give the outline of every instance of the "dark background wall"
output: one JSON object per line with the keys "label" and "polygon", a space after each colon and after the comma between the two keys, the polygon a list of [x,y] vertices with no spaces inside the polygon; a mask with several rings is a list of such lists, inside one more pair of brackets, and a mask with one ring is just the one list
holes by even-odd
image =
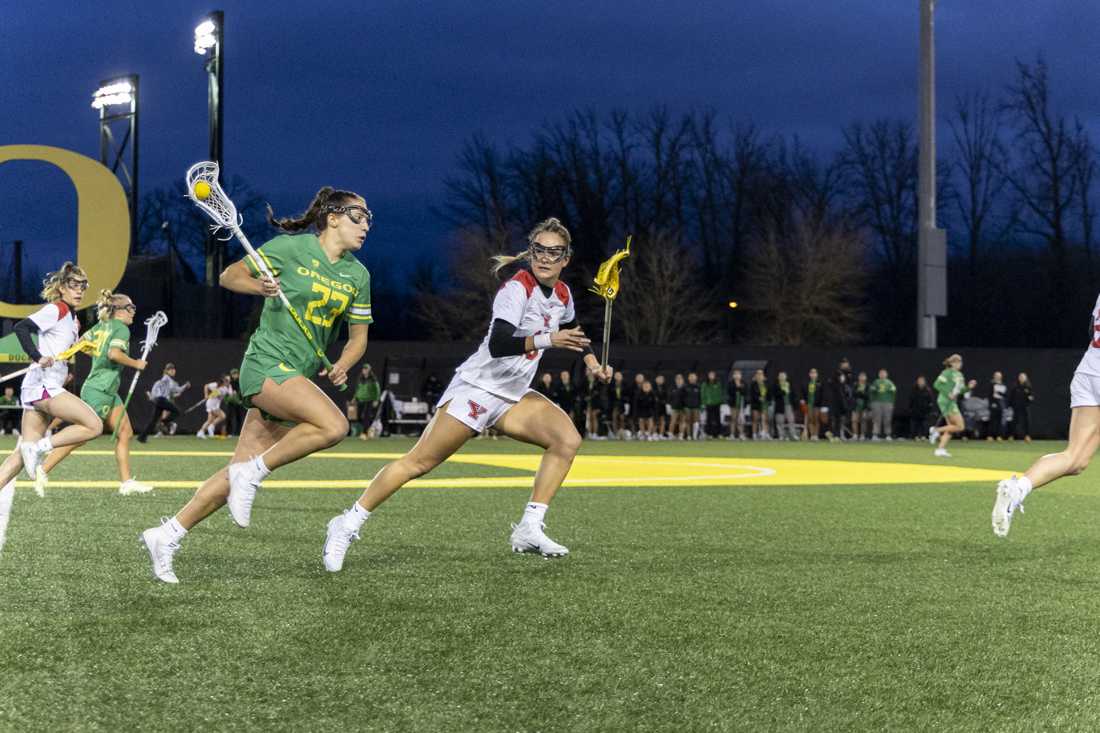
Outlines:
{"label": "dark background wall", "polygon": [[[769,378],[782,368],[799,387],[813,366],[827,379],[843,356],[848,356],[855,372],[866,371],[872,380],[879,368],[886,368],[899,390],[897,414],[906,418],[909,392],[918,375],[924,374],[931,382],[940,371],[942,360],[953,351],[874,347],[822,349],[796,347],[704,346],[633,347],[613,345],[610,355],[614,368],[626,370],[628,379],[635,372],[674,374],[695,370],[704,378],[706,370],[716,370],[723,381],[734,360],[767,360]],[[1082,351],[1065,349],[963,349],[964,375],[978,379],[980,389],[988,385],[992,371],[1001,370],[1010,386],[1022,370],[1030,376],[1036,397],[1032,411],[1032,435],[1047,437],[1064,437],[1068,426],[1069,408],[1068,385]],[[136,425],[143,425],[151,413],[151,404],[143,395],[169,360],[177,364],[179,382],[190,381],[193,387],[176,402],[184,408],[201,399],[201,386],[240,364],[247,342],[232,340],[163,339],[150,358],[149,376],[141,378],[129,412]],[[371,341],[365,359],[400,398],[419,394],[421,383],[432,372],[446,385],[454,368],[477,347],[477,342]],[[573,354],[555,350],[545,354],[539,370],[555,373],[570,368],[578,378],[584,368]],[[206,413],[201,407],[192,412],[180,428],[198,427]],[[77,370],[78,385],[87,371],[88,360],[80,357]],[[327,390],[339,403],[350,394]],[[131,372],[127,369],[122,389],[128,388]]]}

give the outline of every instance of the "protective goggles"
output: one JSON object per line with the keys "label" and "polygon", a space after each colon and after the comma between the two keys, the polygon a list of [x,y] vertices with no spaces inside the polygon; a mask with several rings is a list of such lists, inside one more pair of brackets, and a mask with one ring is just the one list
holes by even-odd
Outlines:
{"label": "protective goggles", "polygon": [[542,245],[536,242],[532,242],[529,246],[529,251],[532,258],[548,264],[556,264],[572,254],[570,248],[566,246],[556,246],[550,247]]}
{"label": "protective goggles", "polygon": [[373,223],[373,214],[370,209],[356,205],[347,205],[349,206],[329,207],[327,210],[332,213],[344,213],[353,223],[358,224],[366,223],[369,228]]}

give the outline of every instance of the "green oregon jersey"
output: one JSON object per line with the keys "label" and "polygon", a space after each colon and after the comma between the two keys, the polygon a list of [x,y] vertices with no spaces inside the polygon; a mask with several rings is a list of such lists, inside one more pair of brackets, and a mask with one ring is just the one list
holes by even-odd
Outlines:
{"label": "green oregon jersey", "polygon": [[117,394],[123,368],[122,364],[110,360],[109,351],[116,347],[128,355],[130,334],[129,328],[116,318],[97,323],[83,337],[92,342],[93,346],[91,353],[92,363],[90,372],[83,386],[107,394]]}
{"label": "green oregon jersey", "polygon": [[940,398],[954,401],[963,391],[965,387],[965,380],[962,373],[951,368],[947,368],[942,371],[935,381],[933,386]]}
{"label": "green oregon jersey", "polygon": [[[280,235],[265,244],[257,252],[277,279],[283,292],[302,320],[313,340],[308,342],[279,298],[266,298],[259,326],[252,335],[245,355],[277,362],[310,378],[322,366],[315,350],[324,350],[338,335],[341,322],[345,318],[350,325],[370,324],[372,320],[369,271],[348,251],[334,263],[330,263],[314,234]],[[249,255],[244,261],[257,278],[260,272]]]}

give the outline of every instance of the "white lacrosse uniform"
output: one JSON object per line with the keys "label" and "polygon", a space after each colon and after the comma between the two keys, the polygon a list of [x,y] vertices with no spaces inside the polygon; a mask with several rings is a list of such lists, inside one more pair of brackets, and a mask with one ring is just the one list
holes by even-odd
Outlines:
{"label": "white lacrosse uniform", "polygon": [[205,405],[207,413],[211,413],[221,410],[221,405],[224,398],[232,391],[229,387],[221,385],[216,382],[212,382],[205,385],[204,390],[207,397]]}
{"label": "white lacrosse uniform", "polygon": [[489,344],[493,321],[499,318],[516,326],[513,336],[522,337],[555,332],[563,324],[575,320],[575,308],[569,287],[559,280],[549,295],[545,295],[533,274],[526,270],[521,270],[501,287],[494,300],[489,330],[477,351],[458,367],[450,384],[438,402],[437,407],[449,402],[448,413],[479,433],[496,423],[505,412],[528,392],[542,357],[542,349],[519,355],[495,358],[490,355]]}
{"label": "white lacrosse uniform", "polygon": [[[64,301],[57,301],[46,305],[29,317],[39,329],[39,335],[37,347],[42,356],[55,357],[73,345],[79,336],[79,323],[74,312]],[[68,372],[68,363],[58,360],[49,367],[43,368],[35,364],[23,378],[21,390],[21,400],[26,409],[33,409],[34,403],[57,395],[65,391],[64,385]]]}
{"label": "white lacrosse uniform", "polygon": [[1090,343],[1076,369],[1070,386],[1071,408],[1090,406],[1100,406],[1100,297],[1098,297],[1092,312],[1092,337]]}

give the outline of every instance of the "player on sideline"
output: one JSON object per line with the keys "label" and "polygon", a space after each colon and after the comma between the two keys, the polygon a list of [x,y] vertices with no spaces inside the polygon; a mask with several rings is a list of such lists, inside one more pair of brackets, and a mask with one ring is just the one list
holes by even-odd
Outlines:
{"label": "player on sideline", "polygon": [[[32,481],[44,455],[55,448],[86,442],[102,434],[103,423],[89,405],[63,388],[68,371],[67,362],[53,359],[76,342],[79,326],[74,309],[82,302],[88,283],[86,272],[71,262],[65,262],[60,269],[46,276],[41,296],[47,304],[27,318],[17,323],[14,329],[21,346],[34,363],[22,380],[21,401],[24,407],[21,425],[21,438],[17,447],[0,465],[0,540],[4,535],[9,519],[15,478],[24,467]],[[72,423],[52,436],[46,435],[46,429],[54,417]],[[37,346],[31,337],[34,330],[39,334]]]}
{"label": "player on sideline", "polygon": [[[144,360],[128,357],[130,334],[129,326],[133,323],[136,307],[128,296],[103,289],[96,304],[96,308],[99,322],[85,333],[84,338],[92,344],[90,373],[82,385],[80,396],[106,424],[107,429],[118,432],[115,455],[121,481],[118,492],[122,495],[152,492],[152,485],[142,483],[133,478],[130,468],[130,440],[133,436],[133,428],[118,393],[123,367],[144,370],[147,364]],[[83,444],[77,443],[58,448],[49,454],[36,478],[36,491],[41,494],[47,483],[46,475],[67,456]]]}
{"label": "player on sideline", "polygon": [[929,440],[934,444],[939,443],[933,454],[938,457],[952,457],[945,448],[954,433],[962,433],[966,428],[957,401],[965,386],[965,380],[961,372],[963,360],[959,354],[953,354],[943,361],[944,369],[932,385],[938,394],[937,404],[946,425],[929,429]]}
{"label": "player on sideline", "polygon": [[[327,376],[333,385],[342,385],[365,351],[372,320],[369,271],[352,255],[361,248],[374,219],[363,198],[354,193],[324,187],[317,193],[306,212],[298,219],[276,219],[269,208],[269,222],[286,232],[263,245],[258,251],[277,280],[265,279],[249,257],[230,265],[220,276],[220,285],[232,291],[266,297],[258,329],[252,334],[240,370],[241,397],[248,410],[230,465],[210,477],[175,516],[142,533],[142,540],[151,557],[154,576],[164,582],[178,583],[171,563],[186,532],[225,504],[238,527],[249,527],[253,501],[264,478],[275,469],[338,443],[348,432],[348,421],[340,409],[310,379],[316,375]],[[322,348],[335,339],[344,320],[348,323],[349,338],[338,360],[328,372],[277,296],[280,287]]]}
{"label": "player on sideline", "polygon": [[998,483],[992,515],[992,528],[996,536],[1005,537],[1009,532],[1013,515],[1018,508],[1023,514],[1023,502],[1031,491],[1065,476],[1078,475],[1086,469],[1100,445],[1100,297],[1098,297],[1092,312],[1091,340],[1074,373],[1070,385],[1070,398],[1071,415],[1067,445],[1063,451],[1040,456],[1022,476],[1014,475]]}
{"label": "player on sideline", "polygon": [[589,371],[606,383],[611,380],[611,368],[601,367],[575,317],[575,304],[568,286],[558,278],[571,256],[569,232],[558,219],[551,218],[537,224],[528,236],[528,250],[517,257],[495,256],[494,272],[517,260],[530,263],[500,288],[494,299],[491,325],[477,352],[459,366],[451,382],[439,400],[437,413],[411,452],[382,468],[353,507],[329,520],[323,554],[324,565],[330,573],[341,570],[347,550],[369,515],[406,482],[431,471],[477,434],[492,426],[509,437],[546,449],[534,481],[533,491],[520,522],[513,526],[510,541],[514,552],[536,552],[548,557],[568,555],[568,548],[546,537],[543,521],[548,505],[566,477],[582,440],[569,416],[541,394],[528,388],[546,348],[562,348],[582,352]]}

